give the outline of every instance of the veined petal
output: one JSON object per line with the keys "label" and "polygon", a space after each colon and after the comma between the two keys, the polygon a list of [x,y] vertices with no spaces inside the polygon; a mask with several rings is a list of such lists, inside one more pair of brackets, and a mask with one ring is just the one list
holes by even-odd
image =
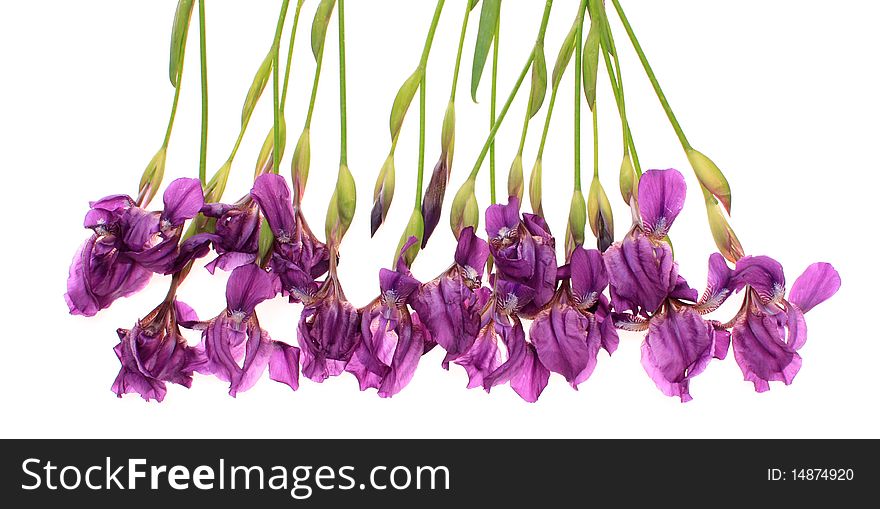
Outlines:
{"label": "veined petal", "polygon": [[279,290],[277,276],[267,272],[255,264],[251,264],[236,268],[228,278],[226,291],[227,307],[232,313],[240,312],[246,317],[250,316],[258,304],[275,296]]}
{"label": "veined petal", "polygon": [[276,174],[268,173],[259,176],[255,181],[250,196],[257,202],[265,217],[277,241],[283,244],[291,242],[296,229],[296,225],[290,189],[284,178]]}
{"label": "veined petal", "polygon": [[577,385],[589,378],[597,363],[597,355],[602,343],[598,325],[595,321],[564,302],[555,301],[554,305],[539,314],[532,323],[529,332],[530,339],[542,364],[549,370],[560,374],[576,389]]}
{"label": "veined petal", "polygon": [[638,199],[642,222],[642,227],[645,232],[651,234],[653,238],[661,239],[667,235],[670,227],[683,208],[686,194],[686,184],[681,173],[673,169],[666,170],[649,170],[642,175],[639,182]]}
{"label": "veined petal", "polygon": [[813,263],[805,271],[793,284],[789,296],[789,301],[797,306],[805,313],[809,312],[812,308],[833,296],[840,288],[841,280],[838,273],[830,263]]}
{"label": "veined petal", "polygon": [[477,237],[473,227],[467,227],[462,230],[459,236],[455,254],[455,261],[460,267],[472,270],[477,277],[477,281],[483,275],[489,254],[489,246],[487,242]]}
{"label": "veined petal", "polygon": [[299,364],[300,352],[299,348],[275,340],[272,344],[272,352],[268,362],[269,368],[269,375],[272,380],[288,385],[293,390],[299,389]]}
{"label": "veined petal", "polygon": [[604,258],[612,289],[612,304],[615,310],[637,312],[641,309],[648,313],[655,312],[667,298],[678,282],[677,264],[673,261],[671,250],[665,242],[655,246],[646,236],[637,234],[625,238],[622,242],[613,244],[605,253]]}
{"label": "veined petal", "polygon": [[735,323],[732,332],[732,344],[735,358],[742,371],[746,381],[752,382],[757,392],[769,391],[769,381],[782,381],[787,385],[791,383],[801,366],[802,360],[795,350],[794,346],[785,342],[778,317],[760,314],[748,313]]}
{"label": "veined petal", "polygon": [[689,390],[690,380],[701,373],[710,361],[714,350],[714,329],[692,308],[685,307],[651,318],[649,331],[642,346],[642,364],[659,389],[668,396],[678,396],[683,403],[692,399]]}
{"label": "veined petal", "polygon": [[493,204],[488,207],[485,214],[487,232],[490,239],[497,240],[502,240],[514,235],[520,222],[519,215],[519,209],[520,205],[519,201],[516,197],[511,196],[507,204]]}
{"label": "veined petal", "polygon": [[739,291],[747,285],[755,290],[764,304],[776,302],[783,298],[785,291],[785,279],[782,265],[772,258],[765,256],[746,256],[737,261],[736,267],[733,272],[730,283],[733,290]]}
{"label": "veined petal", "polygon": [[163,224],[172,227],[180,226],[187,220],[194,218],[204,206],[204,196],[200,181],[193,178],[179,178],[170,183],[163,196],[164,208],[161,217]]}
{"label": "veined petal", "polygon": [[601,253],[596,250],[585,250],[582,246],[577,246],[572,253],[570,261],[571,279],[571,289],[579,304],[590,308],[598,301],[599,296],[609,284],[608,274]]}

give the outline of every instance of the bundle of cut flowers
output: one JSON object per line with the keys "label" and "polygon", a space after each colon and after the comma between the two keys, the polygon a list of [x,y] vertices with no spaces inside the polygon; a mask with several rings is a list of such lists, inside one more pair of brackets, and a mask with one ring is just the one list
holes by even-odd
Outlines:
{"label": "bundle of cut flowers", "polygon": [[[292,157],[290,182],[279,174],[286,141],[285,104],[296,30],[305,0],[296,0],[283,81],[280,52],[290,1],[283,0],[271,48],[257,71],[243,106],[240,135],[227,160],[209,180],[206,175],[207,89],[204,1],[198,1],[203,116],[198,178],[176,178],[164,188],[161,211],[148,208],[162,186],[167,152],[177,106],[194,0],[179,0],[172,29],[170,80],[176,93],[163,145],[145,169],[135,196],[116,194],[91,202],[83,225],[92,232],[73,258],[65,298],[72,314],[91,316],[148,286],[153,274],[171,275],[166,298],[127,328],[119,328],[115,351],[121,366],[111,389],[118,395],[135,392],[146,400],[164,400],[168,382],[190,387],[196,372],[226,381],[232,396],[253,387],[264,374],[296,391],[302,375],[315,383],[337,376],[354,376],[361,390],[375,389],[380,397],[392,397],[408,385],[424,355],[436,347],[445,351],[441,367],[462,366],[468,375],[468,388],[492,389],[505,383],[525,401],[536,402],[555,372],[575,388],[590,379],[602,350],[613,355],[620,341],[618,330],[642,332],[641,363],[662,394],[689,401],[691,380],[730,353],[756,391],[767,391],[774,380],[790,384],[802,366],[800,351],[807,339],[805,314],[837,292],[841,278],[829,263],[813,263],[789,285],[780,262],[761,254],[747,256],[730,223],[731,189],[723,173],[708,157],[691,147],[658,82],[618,0],[610,1],[680,141],[706,205],[710,230],[718,251],[708,256],[708,282],[695,288],[679,271],[670,240],[672,226],[683,209],[687,188],[685,176],[676,169],[642,171],[626,110],[622,73],[604,1],[581,0],[549,77],[543,46],[553,1],[546,2],[535,44],[504,105],[496,109],[496,73],[492,70],[489,133],[471,171],[450,203],[450,227],[458,242],[447,269],[431,280],[419,281],[410,269],[437,227],[451,174],[454,148],[456,91],[468,20],[480,1],[465,0],[452,86],[441,130],[440,156],[424,189],[426,66],[445,0],[438,0],[418,65],[399,89],[390,111],[390,151],[375,180],[370,233],[378,231],[390,213],[395,187],[395,151],[410,104],[419,92],[420,133],[417,183],[414,206],[389,268],[380,269],[376,298],[360,308],[347,300],[337,269],[343,240],[356,211],[356,184],[347,160],[344,0],[316,0],[310,43],[316,66],[308,113]],[[311,124],[329,24],[335,13],[339,28],[340,163],[321,238],[308,226],[302,207],[310,167]],[[571,60],[575,88],[573,186],[570,213],[563,237],[555,237],[543,215],[541,160],[558,91]],[[633,223],[623,235],[615,236],[612,206],[599,178],[597,90],[600,67],[605,71],[620,118],[623,157],[619,175],[620,194]],[[274,119],[257,162],[252,188],[233,202],[223,202],[226,183],[255,106],[271,81]],[[519,146],[508,173],[507,198],[496,204],[495,137],[527,76],[531,81]],[[178,290],[193,269],[229,272],[225,308],[206,312],[210,319],[200,319],[193,307],[177,299]],[[490,52],[498,65],[501,0],[482,0],[471,75],[471,95],[475,99]],[[274,339],[261,327],[256,308],[281,295],[300,308],[296,344]],[[540,144],[528,183],[529,212],[522,212],[524,195],[523,154],[531,119],[546,109]],[[585,198],[581,186],[581,103],[586,103],[592,118],[594,172]],[[474,185],[488,156],[491,205],[480,211]],[[730,298],[742,302],[733,316],[711,317]],[[199,330],[202,339],[195,346],[185,341],[180,328]],[[587,248],[587,223],[597,248]]]}

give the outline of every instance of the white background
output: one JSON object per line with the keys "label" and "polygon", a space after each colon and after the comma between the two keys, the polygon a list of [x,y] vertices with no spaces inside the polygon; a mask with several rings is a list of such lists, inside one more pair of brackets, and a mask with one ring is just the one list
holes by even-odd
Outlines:
{"label": "white background", "polygon": [[[613,358],[603,353],[593,377],[575,392],[556,374],[537,404],[524,403],[505,385],[490,394],[467,388],[463,369],[441,370],[439,348],[424,357],[410,386],[389,401],[358,391],[354,377],[342,376],[319,385],[304,378],[297,393],[267,379],[234,400],[220,381],[197,375],[191,390],[170,385],[164,404],[145,403],[135,394],[118,400],[109,389],[119,367],[113,352],[117,327],[129,327],[163,298],[169,278],[155,276],[149,288],[90,319],[68,316],[63,296],[71,256],[89,233],[80,226],[89,200],[120,192],[134,194],[141,171],[162,141],[173,92],[168,80],[167,52],[175,1],[57,1],[5,2],[0,11],[0,154],[6,239],[2,255],[2,349],[0,432],[11,437],[878,437],[877,318],[876,223],[878,86],[876,21],[880,10],[873,2],[774,1],[770,2],[624,1],[624,6],[692,143],[723,167],[733,187],[733,223],[748,253],[772,255],[784,264],[789,284],[813,261],[831,261],[841,273],[844,285],[836,297],[808,314],[810,339],[802,351],[804,366],[791,387],[774,383],[770,392],[756,395],[732,358],[715,362],[691,384],[694,401],[684,405],[661,394],[639,364],[639,336],[625,333]],[[367,234],[373,182],[388,150],[387,119],[396,89],[416,66],[434,7],[432,0],[347,1],[350,164],[360,192],[356,219],[343,245],[341,278],[350,300],[362,306],[378,292],[378,268],[388,265],[411,208],[417,159],[417,108],[411,109],[397,153],[397,192],[388,222],[372,241]],[[272,39],[280,1],[208,1],[210,100],[209,172],[220,166],[234,143],[244,94]],[[713,247],[695,180],[615,15],[610,15],[623,65],[630,119],[644,168],[680,167],[691,187],[687,205],[672,231],[682,273],[699,289],[705,284],[706,260]],[[304,206],[313,228],[320,233],[338,162],[337,31],[333,16],[312,136],[312,172]],[[572,147],[572,76],[570,68],[561,90],[544,160],[545,207],[551,228],[562,238],[571,189]],[[439,129],[448,95],[464,0],[447,1],[429,65],[426,177],[439,153]],[[457,146],[450,193],[456,190],[471,167],[487,132],[488,79],[482,82],[477,106],[467,97],[478,10],[472,15],[459,86]],[[179,112],[168,156],[166,180],[197,173],[199,122],[197,29],[192,29]],[[503,102],[533,43],[544,2],[506,1],[502,13],[499,103]],[[287,113],[289,140],[283,175],[303,120],[314,68],[307,37],[317,0],[308,0],[303,8]],[[615,185],[620,156],[619,124],[603,72],[599,91],[602,177],[616,210],[618,238],[630,224]],[[270,94],[266,93],[251,124],[228,187],[228,201],[247,192],[258,149],[271,124]],[[206,319],[223,309],[225,279],[196,269],[179,294]],[[449,265],[454,245],[445,211],[434,237],[413,268],[417,277],[427,281]],[[280,298],[259,307],[260,320],[276,339],[294,342],[299,309]],[[526,94],[524,88],[498,138],[499,196],[517,144]],[[546,42],[549,68],[577,10],[576,0],[556,0]],[[544,110],[534,119],[526,151],[526,173],[532,165]],[[584,116],[584,181],[591,173],[591,129]],[[481,207],[488,203],[486,167],[478,190]],[[727,319],[739,303],[735,300],[717,315]]]}

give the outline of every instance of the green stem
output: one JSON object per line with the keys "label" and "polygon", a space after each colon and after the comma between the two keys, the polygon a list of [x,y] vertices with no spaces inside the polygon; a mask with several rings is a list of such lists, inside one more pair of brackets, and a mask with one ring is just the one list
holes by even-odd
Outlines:
{"label": "green stem", "polygon": [[187,24],[182,35],[184,43],[182,45],[180,57],[179,72],[179,76],[177,85],[175,89],[170,116],[163,142],[162,147],[167,148],[169,143],[175,119],[180,96],[181,86],[183,74],[185,57],[186,43],[189,28],[189,24]]}
{"label": "green stem", "polygon": [[598,179],[599,173],[599,144],[598,121],[598,108],[594,107],[592,111],[593,135],[593,148],[594,156],[593,160],[594,164],[594,172],[593,174],[594,178]]}
{"label": "green stem", "polygon": [[273,172],[277,174],[280,167],[282,135],[280,127],[281,121],[280,98],[279,73],[279,64],[280,42],[283,30],[283,26],[289,4],[289,0],[283,0],[281,15],[277,24],[273,45],[273,67],[272,72],[273,94],[273,132],[274,136],[273,157]]}
{"label": "green stem", "polygon": [[[575,45],[574,80],[574,187],[575,191],[581,191],[581,113],[582,101],[581,97],[582,87],[582,46],[584,15],[586,4],[586,0],[582,0],[578,15]],[[593,108],[593,118],[595,118],[596,107],[594,103]],[[594,121],[594,133],[595,131],[595,120]]]}
{"label": "green stem", "polygon": [[638,56],[660,102],[682,146],[685,150],[689,150],[691,147],[661,88],[657,79],[648,61],[618,0],[612,0],[614,6],[632,44]]}
{"label": "green stem", "polygon": [[[539,33],[536,42],[535,48],[532,52],[537,51],[537,47],[544,44],[546,29],[549,19],[550,10],[552,6],[552,0],[548,0],[546,4]],[[522,156],[531,118],[529,115],[530,112],[527,108],[524,119],[517,155]]]}
{"label": "green stem", "polygon": [[203,188],[206,186],[207,150],[208,124],[208,85],[207,62],[206,37],[205,7],[204,0],[199,0],[198,6],[199,10],[200,46],[201,76],[201,133],[200,148],[199,171],[199,179]]}
{"label": "green stem", "polygon": [[295,10],[293,25],[291,31],[284,78],[283,82],[280,106],[280,110],[283,114],[285,107],[288,89],[289,80],[291,72],[292,57],[294,52],[294,47],[301,10],[304,0],[298,0]]}
{"label": "green stem", "polygon": [[[495,123],[497,96],[497,79],[500,33],[500,12],[496,22],[493,44],[493,54],[491,84],[490,105],[490,128]],[[496,204],[496,162],[495,143],[493,138],[490,148],[489,158],[490,180],[490,200],[492,204]]]}
{"label": "green stem", "polygon": [[423,177],[424,173],[425,157],[426,129],[426,73],[422,71],[419,88],[419,110],[420,114],[419,121],[419,147],[418,160],[417,177],[415,198],[415,210],[421,210],[422,200]]}
{"label": "green stem", "polygon": [[465,42],[467,27],[471,10],[469,2],[465,2],[465,13],[461,29],[454,70],[451,93],[450,94],[450,101],[454,103],[456,95],[460,66],[464,43]]}
{"label": "green stem", "polygon": [[626,116],[625,102],[623,89],[618,81],[620,74],[618,70],[616,79],[614,70],[607,52],[603,51],[603,54],[609,79],[621,119],[623,140],[624,153],[630,155],[637,174],[641,175],[642,173],[637,152],[632,135],[632,132]]}
{"label": "green stem", "polygon": [[339,46],[339,74],[340,84],[339,84],[340,98],[340,165],[347,165],[347,132],[346,83],[345,50],[344,7],[344,0],[338,0]]}
{"label": "green stem", "polygon": [[445,0],[438,0],[434,13],[420,60],[419,67],[422,73],[425,73],[427,62],[441,14],[443,8],[445,4]]}
{"label": "green stem", "polygon": [[479,173],[481,167],[489,150],[489,148],[495,137],[517,93],[530,69],[535,54],[532,52],[526,62],[516,82],[489,133],[489,134],[469,176],[470,179],[475,179]]}
{"label": "green stem", "polygon": [[537,154],[536,159],[541,161],[543,154],[549,129],[550,122],[555,105],[558,92],[558,85],[551,88],[551,95],[543,128],[542,135]]}

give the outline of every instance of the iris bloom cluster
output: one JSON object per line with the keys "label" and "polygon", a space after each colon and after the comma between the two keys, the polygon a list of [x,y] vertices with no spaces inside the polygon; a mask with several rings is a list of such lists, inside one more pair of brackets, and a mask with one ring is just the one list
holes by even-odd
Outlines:
{"label": "iris bloom cluster", "polygon": [[[638,213],[631,230],[604,253],[576,245],[561,262],[557,260],[555,239],[541,216],[520,212],[516,196],[486,209],[486,241],[470,226],[461,231],[451,267],[432,280],[420,283],[407,264],[405,252],[419,240],[414,236],[404,244],[395,268],[380,270],[378,296],[361,309],[347,301],[336,274],[336,257],[315,237],[294,205],[285,179],[272,173],[258,177],[249,196],[234,204],[205,204],[198,181],[180,178],[168,185],[161,213],[142,210],[127,196],[111,196],[91,203],[84,224],[93,232],[73,259],[66,297],[71,313],[91,316],[117,299],[143,289],[153,272],[179,275],[180,268],[212,252],[206,270],[231,270],[226,289],[226,307],[211,320],[199,321],[194,310],[169,293],[169,297],[130,329],[118,329],[120,343],[114,348],[122,367],[112,387],[115,394],[138,393],[146,400],[163,400],[168,382],[190,387],[194,373],[212,375],[228,383],[231,396],[251,388],[267,369],[270,378],[297,390],[300,373],[315,382],[347,373],[354,376],[361,390],[375,389],[382,398],[397,395],[411,380],[422,356],[437,346],[445,351],[441,366],[459,365],[467,372],[470,388],[489,390],[506,383],[525,401],[536,402],[554,372],[577,389],[595,370],[600,349],[613,354],[619,343],[618,330],[646,332],[640,352],[645,371],[664,394],[690,400],[690,382],[716,360],[725,359],[730,349],[744,376],[759,392],[768,390],[773,380],[790,384],[802,365],[799,351],[807,339],[804,315],[836,292],[841,280],[828,263],[814,263],[796,280],[787,294],[783,266],[767,256],[744,256],[732,268],[719,252],[709,256],[709,280],[701,294],[681,276],[668,241],[670,229],[683,207],[686,189],[682,175],[677,170],[650,170],[641,177],[638,187]],[[259,323],[256,306],[279,295],[302,305],[296,346],[272,339]],[[217,220],[213,231],[181,239],[184,222],[200,213]],[[743,297],[739,312],[725,323],[705,317],[737,293]],[[272,230],[275,240],[263,263],[257,263],[261,223]],[[201,342],[191,347],[181,335],[181,327],[201,331]],[[494,268],[490,275],[486,272],[490,255]]]}

